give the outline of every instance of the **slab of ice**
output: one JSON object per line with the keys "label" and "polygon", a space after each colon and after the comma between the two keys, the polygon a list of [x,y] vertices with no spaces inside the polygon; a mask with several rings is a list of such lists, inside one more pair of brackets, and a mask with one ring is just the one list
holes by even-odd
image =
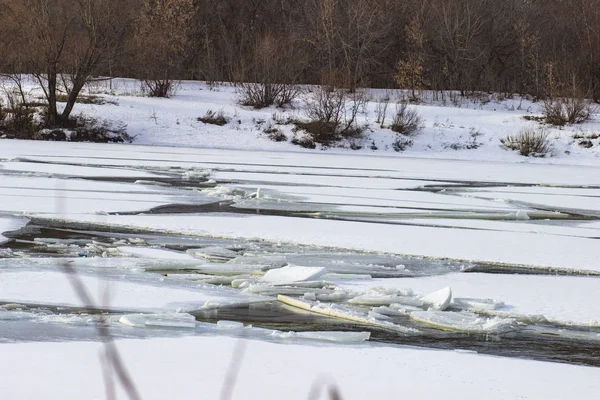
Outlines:
{"label": "slab of ice", "polygon": [[270,269],[283,267],[287,265],[288,263],[285,256],[281,256],[259,255],[254,256],[246,254],[242,256],[238,256],[230,261],[229,262],[236,264],[256,265],[256,266],[266,270]]}
{"label": "slab of ice", "polygon": [[192,315],[185,313],[163,313],[161,314],[130,314],[124,315],[119,318],[119,322],[124,325],[134,327],[144,327],[167,328],[177,328],[194,329],[196,325],[196,320]]}
{"label": "slab of ice", "polygon": [[421,297],[420,300],[431,308],[435,310],[445,310],[451,302],[452,298],[452,291],[450,287],[444,288]]}
{"label": "slab of ice", "polygon": [[516,326],[516,321],[512,319],[495,317],[489,318],[466,312],[456,312],[446,311],[430,310],[428,311],[415,311],[410,313],[410,318],[418,322],[429,325],[444,330],[472,333],[488,333],[501,332],[514,329]]}
{"label": "slab of ice", "polygon": [[503,302],[491,299],[460,298],[454,298],[452,301],[452,307],[464,310],[471,311],[490,311],[498,309],[505,306]]}
{"label": "slab of ice", "polygon": [[[401,286],[408,286],[420,293],[427,293],[444,286],[451,286],[455,297],[463,299],[494,299],[497,309],[486,311],[482,303],[476,312],[521,320],[526,323],[544,320],[542,316],[552,324],[588,327],[600,327],[600,303],[599,278],[593,277],[511,274],[459,273],[452,273],[436,276],[412,278],[377,279],[373,281],[359,281],[348,284],[344,282],[339,283],[340,288],[355,291],[366,290],[374,284],[392,289]],[[500,307],[500,301],[506,305]],[[395,304],[389,307],[395,308]]]}
{"label": "slab of ice", "polygon": [[315,340],[335,342],[338,343],[354,343],[368,341],[372,333],[368,332],[351,332],[329,331],[314,331],[295,332],[291,331],[287,332],[281,332],[275,331],[272,336],[285,339],[295,338]]}
{"label": "slab of ice", "polygon": [[117,250],[125,255],[128,255],[136,257],[157,259],[178,260],[186,260],[193,261],[197,259],[188,254],[183,253],[164,249],[156,248],[145,247],[129,246],[122,246],[117,248]]}
{"label": "slab of ice", "polygon": [[220,329],[230,330],[235,329],[240,329],[244,328],[244,324],[240,322],[234,321],[223,320],[219,320],[216,325]]}
{"label": "slab of ice", "polygon": [[286,284],[290,283],[314,280],[318,278],[326,272],[327,269],[320,267],[285,266],[281,268],[269,270],[261,280],[264,282],[274,284]]}
{"label": "slab of ice", "polygon": [[403,326],[386,321],[380,321],[374,318],[371,318],[366,314],[354,311],[342,306],[333,304],[325,304],[279,295],[277,300],[285,304],[318,314],[355,322],[397,332],[404,334],[414,334],[420,332],[413,328]]}
{"label": "slab of ice", "polygon": [[207,259],[211,261],[229,261],[233,259],[238,256],[237,252],[225,248],[219,247],[206,247],[208,248],[192,249],[187,250],[187,253],[195,257]]}
{"label": "slab of ice", "polygon": [[0,244],[4,243],[10,240],[1,234],[4,233],[17,230],[21,228],[26,225],[30,221],[26,218],[20,217],[4,216],[0,216]]}
{"label": "slab of ice", "polygon": [[408,299],[404,299],[403,296],[392,295],[382,294],[364,294],[351,298],[347,303],[353,304],[371,306],[388,306],[395,303],[401,303],[405,300],[410,300]]}
{"label": "slab of ice", "polygon": [[[251,298],[230,288],[209,286],[178,286],[182,283],[164,281],[164,279],[154,275],[123,274],[119,276],[107,277],[79,274],[82,283],[86,286],[92,297],[93,304],[86,304],[77,296],[66,273],[43,271],[0,272],[0,302],[21,303],[52,306],[91,307],[119,311],[161,312],[190,311],[200,309],[207,301],[224,305],[243,304],[265,300],[258,297]],[[108,303],[103,300],[108,294]]]}

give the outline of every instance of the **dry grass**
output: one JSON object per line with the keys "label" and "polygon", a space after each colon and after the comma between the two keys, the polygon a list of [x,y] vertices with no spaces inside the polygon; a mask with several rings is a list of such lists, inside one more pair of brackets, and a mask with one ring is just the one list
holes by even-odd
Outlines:
{"label": "dry grass", "polygon": [[553,155],[553,149],[546,132],[540,129],[526,128],[516,135],[509,135],[500,140],[504,147],[510,150],[519,151],[520,155],[531,157],[545,157]]}

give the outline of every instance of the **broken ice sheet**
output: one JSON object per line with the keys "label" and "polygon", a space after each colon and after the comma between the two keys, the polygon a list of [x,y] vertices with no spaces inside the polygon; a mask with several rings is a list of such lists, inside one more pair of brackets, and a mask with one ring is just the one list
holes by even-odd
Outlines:
{"label": "broken ice sheet", "polygon": [[517,324],[515,319],[495,317],[485,317],[475,314],[467,312],[459,312],[430,310],[428,311],[415,311],[410,313],[410,318],[416,321],[439,329],[452,331],[472,333],[489,333],[502,332],[515,329]]}
{"label": "broken ice sheet", "polygon": [[[76,278],[86,287],[92,298],[93,304],[85,304],[76,293],[70,282],[68,274],[60,272],[38,271],[21,271],[17,272],[0,272],[0,302],[32,304],[43,306],[55,306],[82,307],[118,311],[157,312],[191,311],[204,308],[207,303],[214,307],[239,305],[243,306],[251,303],[264,301],[266,299],[258,296],[248,296],[231,288],[192,284],[177,280],[169,280],[154,275],[130,274],[123,273],[119,275],[107,276],[98,276],[79,273]],[[107,295],[108,303],[103,300]]]}

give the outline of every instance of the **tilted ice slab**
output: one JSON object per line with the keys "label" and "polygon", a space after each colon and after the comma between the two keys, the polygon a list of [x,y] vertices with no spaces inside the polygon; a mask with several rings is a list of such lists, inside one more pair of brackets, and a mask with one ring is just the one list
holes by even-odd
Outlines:
{"label": "tilted ice slab", "polygon": [[484,317],[474,314],[466,312],[439,311],[435,310],[429,310],[427,311],[414,311],[409,314],[412,320],[443,330],[472,333],[490,333],[501,332],[513,329],[517,322],[511,319],[495,317]]}
{"label": "tilted ice slab", "polygon": [[[345,400],[356,400],[368,398],[395,399],[401,392],[405,397],[456,400],[479,398],[494,400],[521,398],[533,400],[592,398],[600,391],[597,368],[481,355],[465,352],[432,350],[375,345],[343,346],[272,343],[248,339],[243,345],[244,351],[233,391],[234,398],[306,400],[317,385],[336,386]],[[238,338],[219,336],[137,340],[117,340],[116,345],[127,369],[142,398],[148,400],[171,398],[197,398],[199,385],[205,398],[218,399],[232,358],[238,356],[241,348]],[[102,343],[77,342],[1,344],[0,389],[6,399],[58,398],[69,400],[100,398],[104,396],[105,384],[98,354],[104,352]],[[62,366],[57,372],[48,374],[56,365],[58,359]],[[116,390],[118,398],[127,398],[120,388]]]}
{"label": "tilted ice slab", "polygon": [[535,268],[557,268],[574,271],[600,271],[600,266],[597,261],[597,241],[592,239],[520,232],[507,232],[364,223],[357,222],[268,216],[239,216],[217,215],[172,216],[155,215],[139,216],[55,215],[55,219],[150,230],[238,238],[256,238],[278,242],[285,242],[308,245],[329,246],[351,249],[471,261],[523,265]]}
{"label": "tilted ice slab", "polygon": [[261,279],[262,282],[273,284],[292,284],[296,282],[308,281],[315,280],[321,276],[326,272],[325,268],[313,267],[291,266],[285,266],[285,267],[269,270]]}
{"label": "tilted ice slab", "polygon": [[342,288],[351,291],[364,291],[378,286],[389,289],[410,288],[418,293],[425,294],[445,285],[450,286],[456,299],[456,303],[451,302],[449,307],[457,307],[487,314],[520,319],[526,322],[544,320],[563,325],[591,326],[600,327],[600,277],[584,277],[540,275],[517,275],[470,273],[453,273],[445,275],[418,278],[384,279],[374,279],[370,281],[340,281],[334,282]]}
{"label": "tilted ice slab", "polygon": [[10,240],[1,234],[4,233],[18,230],[19,229],[26,225],[29,221],[28,219],[20,217],[0,216],[0,244],[4,243]]}
{"label": "tilted ice slab", "polygon": [[51,306],[86,307],[119,311],[156,312],[192,311],[208,307],[212,308],[229,305],[241,305],[264,300],[258,297],[248,297],[237,290],[206,285],[178,287],[173,284],[166,285],[164,281],[152,276],[135,281],[131,275],[104,277],[81,274],[76,275],[92,297],[92,304],[86,304],[77,294],[69,279],[68,273],[45,271],[19,271],[15,272],[0,272],[0,303],[21,303]]}

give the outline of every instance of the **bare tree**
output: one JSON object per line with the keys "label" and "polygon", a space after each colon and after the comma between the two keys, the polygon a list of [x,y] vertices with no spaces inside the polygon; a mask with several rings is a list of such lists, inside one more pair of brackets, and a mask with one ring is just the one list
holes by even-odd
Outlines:
{"label": "bare tree", "polygon": [[[18,44],[14,42],[10,43],[14,73],[29,72],[36,77],[48,103],[46,122],[48,126],[57,126],[67,122],[79,95],[85,85],[102,66],[110,50],[116,47],[120,41],[124,25],[122,18],[127,7],[123,4],[133,0],[120,1],[116,0],[3,0],[2,4],[13,19],[18,22],[18,26],[12,30],[12,34],[22,38]],[[59,115],[57,104],[57,95],[61,81],[66,83],[66,105]],[[18,72],[17,68],[24,69]]]}

